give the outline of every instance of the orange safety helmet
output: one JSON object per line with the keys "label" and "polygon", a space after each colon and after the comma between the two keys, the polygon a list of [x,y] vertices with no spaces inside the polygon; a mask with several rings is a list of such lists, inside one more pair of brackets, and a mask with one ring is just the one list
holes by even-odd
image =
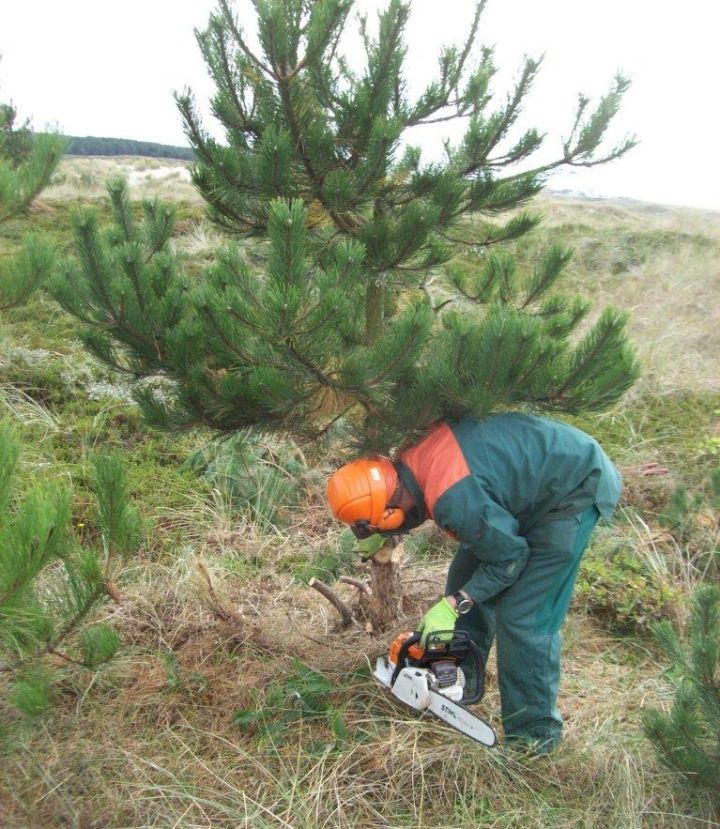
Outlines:
{"label": "orange safety helmet", "polygon": [[405,519],[404,510],[389,505],[398,483],[398,474],[390,459],[382,456],[359,459],[344,465],[333,474],[329,480],[327,488],[327,498],[334,515],[340,520],[350,525],[357,537],[364,538],[377,532],[391,532],[400,528]]}

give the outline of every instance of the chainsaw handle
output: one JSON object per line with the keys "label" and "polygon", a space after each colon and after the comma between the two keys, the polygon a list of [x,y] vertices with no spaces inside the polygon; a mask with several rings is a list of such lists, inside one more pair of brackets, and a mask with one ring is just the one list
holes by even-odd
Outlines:
{"label": "chainsaw handle", "polygon": [[475,704],[481,700],[484,694],[484,665],[481,653],[477,645],[473,640],[468,638],[468,643],[475,670],[475,688],[472,694],[465,693],[461,701],[463,705]]}
{"label": "chainsaw handle", "polygon": [[398,653],[397,664],[391,678],[390,686],[392,687],[397,679],[403,667],[405,667],[405,661],[408,655],[409,650],[411,646],[420,642],[422,636],[421,632],[416,631],[403,642]]}

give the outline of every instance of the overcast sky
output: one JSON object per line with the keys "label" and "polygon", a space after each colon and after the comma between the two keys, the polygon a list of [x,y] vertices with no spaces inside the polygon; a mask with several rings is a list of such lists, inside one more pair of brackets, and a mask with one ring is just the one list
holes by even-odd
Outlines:
{"label": "overcast sky", "polygon": [[[545,55],[542,71],[524,114],[524,123],[548,131],[548,147],[558,147],[570,125],[578,92],[601,95],[619,68],[634,80],[617,124],[617,134],[636,132],[643,143],[622,160],[594,169],[557,173],[550,182],[552,189],[569,188],[600,195],[633,197],[650,201],[720,209],[720,167],[717,144],[720,124],[717,85],[720,74],[720,2],[714,0],[511,0],[490,0],[481,25],[481,42],[495,46],[500,72],[494,89],[501,101],[524,55]],[[176,144],[186,144],[171,92],[190,85],[202,104],[213,92],[193,36],[193,28],[204,26],[215,1],[207,0],[0,0],[0,100],[12,99],[23,115],[31,116],[36,127],[56,123],[66,134],[122,137]],[[432,76],[440,44],[461,40],[472,18],[473,0],[413,0],[413,16],[408,29],[408,74],[417,90]],[[411,137],[431,158],[441,145],[439,127]],[[251,24],[250,0],[236,0],[241,19]],[[358,0],[358,8],[371,11],[386,4],[380,0]]]}

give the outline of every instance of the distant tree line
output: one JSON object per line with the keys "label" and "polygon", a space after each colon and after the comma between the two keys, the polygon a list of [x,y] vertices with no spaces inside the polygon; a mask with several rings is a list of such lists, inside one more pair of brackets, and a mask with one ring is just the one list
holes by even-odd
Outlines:
{"label": "distant tree line", "polygon": [[195,156],[194,152],[191,148],[167,145],[152,142],[113,138],[88,136],[84,137],[75,137],[67,136],[68,144],[67,155],[94,156],[110,156],[121,155],[142,156],[188,160],[194,160]]}

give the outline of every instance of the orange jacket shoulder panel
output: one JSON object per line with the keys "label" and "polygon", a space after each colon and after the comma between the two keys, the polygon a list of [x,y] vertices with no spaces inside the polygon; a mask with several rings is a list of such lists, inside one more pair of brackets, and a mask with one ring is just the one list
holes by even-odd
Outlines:
{"label": "orange jacket shoulder panel", "polygon": [[435,427],[428,436],[415,445],[401,454],[400,459],[411,471],[424,494],[426,508],[428,516],[432,519],[435,505],[442,494],[457,482],[470,475],[468,463],[452,430],[447,424],[443,423]]}

